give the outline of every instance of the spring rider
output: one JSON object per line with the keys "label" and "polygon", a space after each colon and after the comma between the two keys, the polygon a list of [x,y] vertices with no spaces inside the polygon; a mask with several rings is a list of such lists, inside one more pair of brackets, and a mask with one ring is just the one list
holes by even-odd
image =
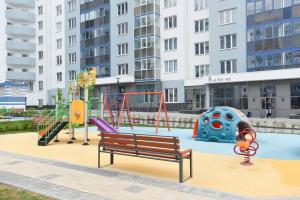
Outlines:
{"label": "spring rider", "polygon": [[241,165],[248,166],[253,165],[253,164],[250,160],[251,157],[255,155],[259,147],[258,143],[255,141],[256,137],[256,133],[253,129],[249,128],[246,128],[238,134],[237,139],[237,143],[234,147],[234,152],[238,155],[244,156],[244,161],[240,163]]}

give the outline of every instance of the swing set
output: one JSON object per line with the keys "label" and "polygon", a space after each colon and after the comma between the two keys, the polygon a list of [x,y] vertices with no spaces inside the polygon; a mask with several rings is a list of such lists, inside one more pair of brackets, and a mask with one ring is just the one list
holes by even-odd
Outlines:
{"label": "swing set", "polygon": [[[104,95],[103,109],[103,113],[106,109],[108,111],[110,120],[113,126],[119,129],[123,120],[123,118],[126,111],[127,115],[127,120],[131,128],[133,129],[134,124],[136,123],[137,119],[133,118],[132,120],[130,111],[129,100],[128,100],[130,96],[152,95],[159,95],[159,100],[158,115],[155,119],[151,120],[154,121],[156,128],[156,134],[158,134],[158,130],[161,118],[161,112],[165,112],[165,118],[167,123],[168,131],[170,131],[170,124],[166,105],[163,92],[128,92],[126,93],[116,94]],[[113,97],[117,97],[117,108],[118,114],[117,121],[115,121],[114,115],[113,111],[115,110],[115,105],[112,105],[112,99]]]}

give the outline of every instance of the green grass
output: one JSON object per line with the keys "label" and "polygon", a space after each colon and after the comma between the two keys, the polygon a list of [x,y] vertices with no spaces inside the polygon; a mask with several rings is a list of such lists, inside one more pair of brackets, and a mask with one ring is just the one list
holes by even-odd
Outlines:
{"label": "green grass", "polygon": [[0,183],[0,200],[54,200],[48,197],[37,194],[21,189],[6,185]]}

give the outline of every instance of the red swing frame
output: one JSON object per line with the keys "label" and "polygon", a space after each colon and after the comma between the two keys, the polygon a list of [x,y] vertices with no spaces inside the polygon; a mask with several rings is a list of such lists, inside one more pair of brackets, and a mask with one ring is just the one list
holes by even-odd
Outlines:
{"label": "red swing frame", "polygon": [[[124,96],[121,107],[120,112],[118,117],[118,121],[117,128],[119,129],[120,126],[122,122],[123,114],[125,109],[127,109],[127,114],[129,123],[132,129],[133,129],[133,121],[131,118],[130,113],[130,109],[128,101],[128,96],[148,95],[152,95],[155,94],[160,96],[160,102],[158,112],[158,116],[156,120],[155,119],[156,129],[156,134],[158,134],[158,130],[161,116],[162,109],[165,114],[166,121],[167,121],[168,130],[170,133],[170,121],[169,121],[167,109],[163,92],[128,92],[121,94]],[[109,104],[107,101],[107,95],[104,99],[104,110],[106,106],[108,111],[109,112],[113,127],[115,125],[114,122],[112,112]]]}

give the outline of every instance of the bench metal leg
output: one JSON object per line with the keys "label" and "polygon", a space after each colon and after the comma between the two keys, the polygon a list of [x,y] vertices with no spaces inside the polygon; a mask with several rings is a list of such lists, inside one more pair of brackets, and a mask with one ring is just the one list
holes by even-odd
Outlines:
{"label": "bench metal leg", "polygon": [[112,150],[110,153],[110,164],[113,165],[114,163],[114,154]]}
{"label": "bench metal leg", "polygon": [[190,177],[191,179],[193,175],[193,171],[192,158],[192,152],[190,152]]}
{"label": "bench metal leg", "polygon": [[181,155],[179,158],[179,183],[183,183],[183,158]]}
{"label": "bench metal leg", "polygon": [[98,168],[100,168],[100,145],[98,145]]}

